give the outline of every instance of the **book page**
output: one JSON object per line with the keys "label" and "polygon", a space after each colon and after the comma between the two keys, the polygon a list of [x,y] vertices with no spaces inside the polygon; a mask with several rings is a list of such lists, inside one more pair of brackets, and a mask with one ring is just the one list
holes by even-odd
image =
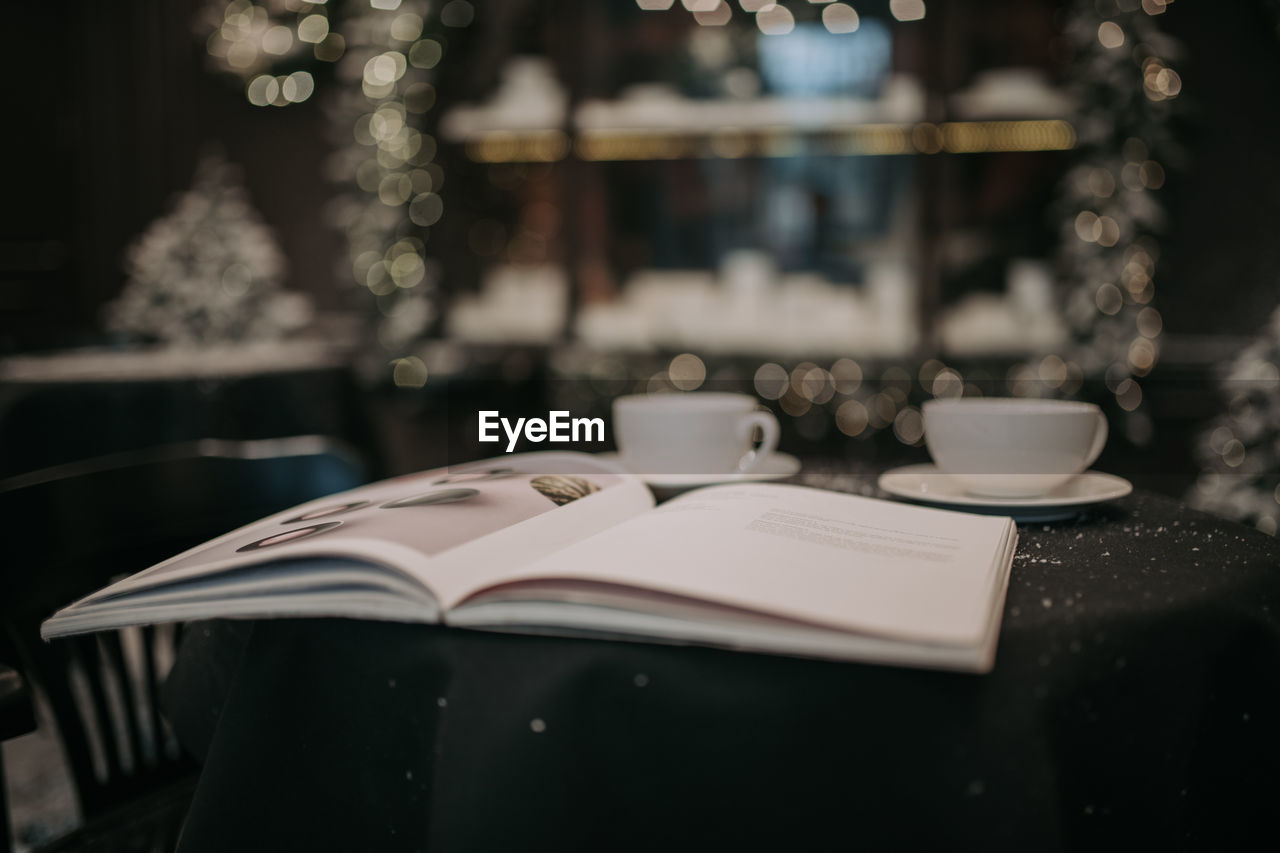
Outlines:
{"label": "book page", "polygon": [[[541,560],[507,573],[508,582],[537,582],[537,600],[555,599],[554,581],[606,583],[749,610],[807,624],[926,642],[964,644],[977,642],[990,631],[992,586],[999,580],[998,566],[1008,555],[1012,524],[1008,518],[965,514],[832,493],[798,486],[730,485],[698,490]],[[477,589],[466,604],[485,602],[484,591]],[[638,609],[661,607],[647,597]]]}
{"label": "book page", "polygon": [[83,604],[253,566],[283,564],[308,558],[339,558],[391,568],[409,577],[443,601],[464,581],[484,583],[489,573],[541,557],[652,507],[653,499],[646,487],[616,467],[583,453],[521,454],[398,477],[312,501],[241,528],[123,580],[83,600]]}

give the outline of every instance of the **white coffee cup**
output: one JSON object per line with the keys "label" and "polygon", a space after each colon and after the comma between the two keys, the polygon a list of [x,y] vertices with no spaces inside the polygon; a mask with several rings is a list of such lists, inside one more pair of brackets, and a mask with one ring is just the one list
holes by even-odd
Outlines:
{"label": "white coffee cup", "polygon": [[1087,469],[1098,457],[1109,435],[1106,418],[1097,406],[1082,402],[1038,399],[976,398],[931,400],[923,404],[925,441],[930,454],[940,470],[960,481],[968,492],[976,495],[1007,498],[1029,497],[1047,494]]}
{"label": "white coffee cup", "polygon": [[[695,392],[626,396],[617,398],[613,405],[613,431],[622,464],[632,471],[656,474],[705,474],[746,473],[755,469],[776,448],[779,437],[779,425],[773,414],[758,409],[755,398],[743,394]],[[762,430],[762,438],[758,445],[753,441],[757,426]]]}

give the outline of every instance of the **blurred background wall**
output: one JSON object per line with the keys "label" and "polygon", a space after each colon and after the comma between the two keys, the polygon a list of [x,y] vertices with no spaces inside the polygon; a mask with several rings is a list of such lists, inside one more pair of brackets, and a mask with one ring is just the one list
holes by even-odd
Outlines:
{"label": "blurred background wall", "polygon": [[[921,452],[917,405],[954,372],[957,392],[1074,395],[1104,401],[1118,426],[1109,464],[1179,494],[1219,462],[1229,441],[1256,442],[1258,413],[1212,438],[1214,418],[1231,409],[1230,360],[1262,334],[1277,301],[1277,98],[1280,22],[1275,3],[902,0],[830,4],[624,0],[453,0],[447,3],[131,0],[113,4],[14,3],[4,64],[6,189],[0,212],[0,352],[16,358],[92,345],[121,351],[165,336],[106,322],[131,276],[127,250],[193,186],[201,158],[219,151],[253,218],[268,227],[283,262],[270,284],[305,299],[280,314],[275,332],[340,344],[391,470],[440,460],[432,416],[453,401],[524,393],[530,405],[600,406],[612,392],[640,387],[746,387],[789,416],[791,448],[835,457],[885,460]],[[222,311],[258,279],[234,272]],[[832,394],[803,392],[798,381],[812,369]],[[768,394],[776,367],[796,388]]]}

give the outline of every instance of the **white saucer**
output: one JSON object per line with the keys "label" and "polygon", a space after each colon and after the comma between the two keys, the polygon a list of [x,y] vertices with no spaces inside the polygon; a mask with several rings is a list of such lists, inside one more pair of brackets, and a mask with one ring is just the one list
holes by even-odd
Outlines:
{"label": "white saucer", "polygon": [[[755,470],[747,473],[693,473],[685,474],[671,473],[659,474],[637,473],[648,486],[664,489],[679,489],[726,483],[770,481],[789,477],[800,471],[802,463],[795,457],[785,453],[775,452],[764,458]],[[617,452],[597,453],[596,457],[624,467]]]}
{"label": "white saucer", "polygon": [[1132,491],[1132,483],[1120,477],[1096,471],[1086,471],[1053,491],[1041,496],[1025,498],[1002,498],[973,495],[965,491],[960,483],[931,464],[916,464],[897,468],[880,475],[878,486],[892,495],[909,500],[984,514],[1008,515],[1021,522],[1032,522],[1058,520],[1071,517],[1087,506],[1125,496]]}

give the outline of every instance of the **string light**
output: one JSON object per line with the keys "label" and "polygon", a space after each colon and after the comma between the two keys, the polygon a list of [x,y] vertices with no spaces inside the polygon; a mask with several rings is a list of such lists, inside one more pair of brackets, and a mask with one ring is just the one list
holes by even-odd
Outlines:
{"label": "string light", "polygon": [[[262,5],[246,0],[213,0],[199,10],[198,19],[210,33],[206,41],[206,50],[209,60],[217,69],[240,76],[246,86],[246,96],[254,105],[299,103],[307,98],[281,98],[278,93],[264,103],[262,99],[265,83],[260,83],[250,92],[249,85],[270,70],[282,71],[281,63],[294,63],[313,57],[319,61],[334,62],[344,54],[345,42],[339,35],[332,33],[325,4],[297,3],[287,0],[272,0]],[[291,74],[274,74],[278,85]]]}
{"label": "string light", "polygon": [[[1169,52],[1172,41],[1158,29],[1152,16],[1163,13],[1166,2],[1155,0],[1106,6],[1078,0],[1063,31],[1076,56],[1071,83],[1081,107],[1078,121],[1080,162],[1062,183],[1059,205],[1064,220],[1059,261],[1067,285],[1066,314],[1078,340],[1065,381],[1056,390],[1063,392],[1078,385],[1075,370],[1083,365],[1081,372],[1105,371],[1106,384],[1121,411],[1135,414],[1144,400],[1139,378],[1149,375],[1159,358],[1160,313],[1149,306],[1155,297],[1155,264],[1159,249],[1152,236],[1160,227],[1161,207],[1150,194],[1165,185],[1165,170],[1153,153],[1168,143],[1171,104],[1181,92],[1181,79],[1153,46]],[[1142,436],[1143,417],[1135,416],[1126,422],[1134,428],[1130,436]],[[1099,87],[1116,97],[1099,96]]]}

